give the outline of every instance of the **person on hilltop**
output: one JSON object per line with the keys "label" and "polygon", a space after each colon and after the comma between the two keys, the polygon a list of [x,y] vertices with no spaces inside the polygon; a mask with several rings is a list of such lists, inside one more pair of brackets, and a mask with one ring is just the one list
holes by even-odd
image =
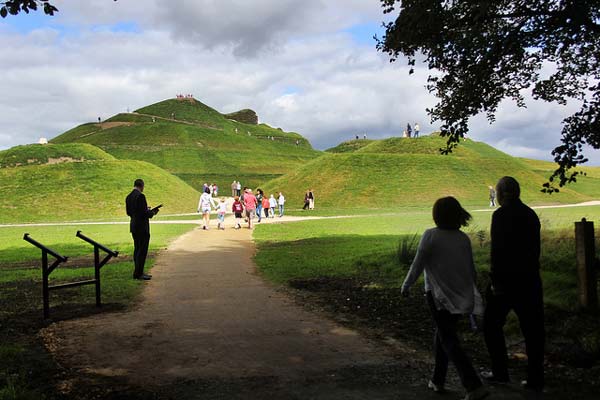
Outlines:
{"label": "person on hilltop", "polygon": [[314,210],[315,204],[315,198],[313,189],[310,189],[309,192],[309,210]]}
{"label": "person on hilltop", "polygon": [[489,191],[489,195],[490,207],[495,207],[496,205],[496,201],[495,203],[496,197],[496,192],[493,186],[490,186],[488,187]]}
{"label": "person on hilltop", "polygon": [[257,222],[260,223],[262,219],[263,202],[264,196],[264,192],[259,188],[256,193],[257,205],[256,210],[257,218]]}
{"label": "person on hilltop", "polygon": [[159,208],[150,209],[147,205],[146,197],[143,193],[145,184],[141,178],[134,181],[134,187],[132,191],[126,198],[126,212],[130,219],[130,232],[132,235],[134,243],[134,250],[133,254],[134,266],[133,279],[150,280],[152,275],[144,274],[144,266],[147,255],[150,238],[150,233],[149,220],[158,213]]}
{"label": "person on hilltop", "polygon": [[415,123],[414,126],[414,138],[418,138],[419,137],[420,127],[418,123]]}
{"label": "person on hilltop", "polygon": [[249,187],[245,191],[243,201],[245,212],[245,216],[247,219],[248,225],[248,229],[253,229],[253,220],[255,216],[257,204],[257,200]]}
{"label": "person on hilltop", "polygon": [[424,271],[425,294],[435,326],[434,349],[435,367],[431,378],[428,383],[428,387],[435,392],[445,392],[445,384],[449,360],[455,365],[462,384],[467,391],[466,400],[484,399],[489,394],[478,376],[457,335],[457,324],[463,315],[480,314],[483,308],[481,298],[476,286],[476,273],[473,260],[470,238],[459,229],[468,225],[471,216],[454,197],[445,197],[437,200],[434,205],[432,214],[436,227],[425,231],[420,241],[415,258],[405,278],[401,291],[403,296],[408,296],[410,288]]}
{"label": "person on hilltop", "polygon": [[275,210],[277,206],[277,201],[274,196],[275,195],[271,194],[269,200],[270,213],[271,213],[270,217],[273,218],[275,217]]}
{"label": "person on hilltop", "polygon": [[526,380],[521,383],[525,388],[538,392],[544,391],[544,348],[545,342],[544,309],[542,282],[540,275],[540,222],[537,214],[520,200],[520,185],[513,177],[505,176],[499,180],[496,186],[497,199],[500,206],[492,215],[491,230],[491,263],[490,274],[491,282],[486,291],[486,309],[484,315],[484,335],[491,361],[491,371],[484,371],[481,376],[493,382],[509,382],[507,351],[503,329],[508,314],[512,309],[518,318],[525,341],[528,363]]}
{"label": "person on hilltop", "polygon": [[216,208],[216,204],[211,195],[209,187],[206,187],[203,194],[201,195],[198,206],[198,212],[202,214],[203,222],[203,230],[208,230],[210,221],[210,213],[213,208]]}
{"label": "person on hilltop", "polygon": [[279,209],[279,215],[280,219],[284,214],[284,210],[285,198],[281,191],[280,193],[279,191],[278,201]]}
{"label": "person on hilltop", "polygon": [[243,205],[240,200],[239,196],[235,196],[234,201],[232,205],[232,211],[234,214],[236,223],[235,228],[236,229],[241,229],[241,223],[243,211]]}
{"label": "person on hilltop", "polygon": [[412,129],[410,124],[408,122],[407,124],[406,130],[407,134],[407,137],[410,138],[411,138],[412,133]]}

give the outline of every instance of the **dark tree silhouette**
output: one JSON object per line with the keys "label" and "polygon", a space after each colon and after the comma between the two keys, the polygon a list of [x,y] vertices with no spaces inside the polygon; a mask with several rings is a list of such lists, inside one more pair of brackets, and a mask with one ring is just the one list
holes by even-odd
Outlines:
{"label": "dark tree silhouette", "polygon": [[[483,0],[479,1],[443,0],[380,0],[385,14],[399,12],[396,20],[385,25],[385,36],[377,41],[377,49],[389,55],[392,62],[402,55],[407,56],[411,74],[417,60],[423,58],[431,72],[427,82],[427,89],[436,95],[439,101],[433,108],[427,110],[433,121],[442,122],[442,136],[447,137],[447,146],[439,150],[446,154],[453,150],[468,131],[467,123],[470,117],[485,112],[490,123],[494,122],[498,105],[504,99],[511,99],[524,108],[523,90],[530,91],[534,99],[565,104],[569,100],[581,101],[581,108],[563,121],[561,144],[551,152],[558,166],[542,190],[551,193],[567,183],[575,181],[579,172],[573,168],[587,161],[583,153],[583,145],[587,144],[598,150],[600,145],[600,0]],[[543,66],[552,72],[546,77],[541,70]]]}
{"label": "dark tree silhouette", "polygon": [[41,7],[46,15],[55,15],[53,14],[59,10],[47,0],[9,0],[5,1],[0,1],[0,17],[5,18],[9,15],[16,15],[20,13],[20,12],[24,12],[28,14],[31,10],[35,11]]}

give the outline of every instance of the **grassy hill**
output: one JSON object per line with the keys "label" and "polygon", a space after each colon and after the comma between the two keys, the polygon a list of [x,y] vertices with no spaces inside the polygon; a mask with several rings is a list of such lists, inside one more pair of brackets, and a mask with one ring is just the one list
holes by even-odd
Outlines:
{"label": "grassy hill", "polygon": [[132,159],[150,162],[179,177],[196,188],[207,182],[214,182],[226,190],[233,180],[240,180],[243,185],[255,186],[260,183],[293,171],[321,154],[313,149],[308,141],[299,134],[274,128],[264,124],[247,124],[235,121],[196,100],[173,100],[161,102],[142,108],[131,114],[119,114],[100,124],[93,123],[81,125],[51,140],[52,143],[87,143],[95,145],[119,159]]}
{"label": "grassy hill", "polygon": [[[68,144],[70,145],[22,146],[0,152],[0,160],[25,161],[34,159],[39,160],[28,165],[4,167],[0,168],[0,185],[2,192],[0,199],[0,223],[51,221],[112,219],[125,216],[124,199],[131,189],[135,179],[139,177],[145,180],[147,186],[146,195],[150,204],[164,203],[164,212],[194,212],[200,194],[181,180],[158,167],[147,162],[127,160],[118,160],[99,149],[87,144]],[[71,157],[79,162],[42,163],[41,160],[66,158]]]}
{"label": "grassy hill", "polygon": [[433,135],[416,139],[392,138],[378,141],[364,140],[346,142],[330,150],[323,156],[305,165],[296,171],[269,182],[264,188],[270,193],[280,190],[286,193],[291,207],[301,205],[305,189],[312,188],[315,192],[317,207],[325,208],[392,209],[407,206],[430,207],[437,198],[451,194],[468,206],[486,207],[488,199],[488,185],[494,185],[503,175],[512,175],[521,182],[524,200],[533,204],[569,203],[587,201],[597,197],[600,192],[600,180],[590,181],[587,187],[573,186],[563,189],[560,194],[546,195],[539,191],[548,176],[526,161],[512,157],[483,143],[467,140],[451,155],[441,156],[438,150],[446,142],[443,138]]}

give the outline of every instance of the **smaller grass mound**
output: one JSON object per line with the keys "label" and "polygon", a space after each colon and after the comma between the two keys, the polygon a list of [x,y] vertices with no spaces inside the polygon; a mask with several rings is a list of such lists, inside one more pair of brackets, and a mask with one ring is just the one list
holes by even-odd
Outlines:
{"label": "smaller grass mound", "polygon": [[0,151],[0,168],[25,166],[30,165],[51,164],[65,162],[77,162],[95,160],[114,160],[115,158],[97,147],[89,144],[49,144],[45,145],[33,144],[29,145],[17,146],[7,150]]}
{"label": "smaller grass mound", "polygon": [[354,152],[363,148],[370,145],[374,141],[370,140],[361,139],[357,140],[352,140],[343,142],[336,146],[332,148],[325,150],[326,152],[333,153],[343,153]]}

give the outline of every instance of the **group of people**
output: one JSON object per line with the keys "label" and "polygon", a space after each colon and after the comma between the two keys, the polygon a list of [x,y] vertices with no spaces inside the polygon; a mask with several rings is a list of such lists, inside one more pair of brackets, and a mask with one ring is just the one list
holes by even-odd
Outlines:
{"label": "group of people", "polygon": [[181,94],[177,94],[176,97],[177,100],[193,99],[194,98],[193,94],[187,94],[185,95]]}
{"label": "group of people", "polygon": [[[491,383],[504,383],[509,381],[507,349],[503,330],[508,313],[512,310],[518,317],[525,342],[528,361],[527,379],[521,383],[526,388],[538,393],[544,389],[544,345],[545,339],[543,293],[540,272],[540,222],[535,212],[521,201],[519,184],[513,177],[502,177],[493,192],[500,206],[493,214],[491,225],[491,281],[485,292],[485,305],[476,285],[476,276],[470,238],[459,229],[467,225],[471,216],[453,196],[438,199],[433,206],[433,217],[436,227],[425,231],[420,241],[416,255],[400,291],[408,297],[410,288],[423,272],[426,297],[435,326],[434,343],[435,366],[428,387],[436,392],[444,392],[448,363],[452,362],[467,393],[466,400],[482,399],[490,394],[483,384],[481,378]],[[457,324],[462,315],[483,315],[483,333],[491,361],[491,370],[477,374],[458,337]]]}
{"label": "group of people", "polygon": [[305,210],[314,210],[315,204],[315,198],[313,189],[308,189],[305,194],[304,199],[304,204],[302,209]]}
{"label": "group of people", "polygon": [[[280,191],[276,200],[274,193],[267,197],[264,193],[262,189],[257,189],[255,194],[250,188],[244,187],[239,196],[236,184],[236,191],[233,195],[233,202],[231,206],[231,211],[235,217],[235,229],[240,229],[242,218],[248,223],[248,228],[252,230],[255,216],[260,224],[264,214],[264,218],[274,218],[278,210],[278,217],[283,217],[285,209],[285,197]],[[198,212],[202,214],[203,224],[203,229],[208,231],[210,223],[210,214],[213,209],[217,210],[218,229],[225,230],[225,216],[228,211],[227,200],[223,196],[218,203],[214,200],[209,187],[206,187],[200,198],[198,206]]]}
{"label": "group of people", "polygon": [[214,197],[218,197],[219,188],[218,187],[215,183],[211,183],[209,184],[205,183],[203,184],[202,193],[203,193],[208,189],[211,196]]}
{"label": "group of people", "polygon": [[403,132],[403,137],[406,138],[412,138],[410,137],[418,138],[419,136],[420,131],[420,127],[418,123],[414,123],[414,127],[415,128],[411,127],[410,123],[407,123],[406,129]]}

